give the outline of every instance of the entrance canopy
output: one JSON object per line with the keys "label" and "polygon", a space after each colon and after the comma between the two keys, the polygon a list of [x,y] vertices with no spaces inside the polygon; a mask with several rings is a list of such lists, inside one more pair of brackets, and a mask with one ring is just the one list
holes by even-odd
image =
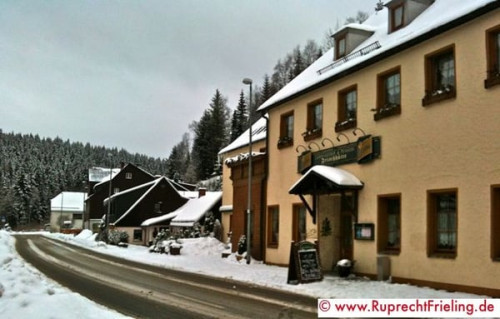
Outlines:
{"label": "entrance canopy", "polygon": [[341,193],[347,190],[355,190],[363,188],[363,183],[355,176],[347,171],[339,168],[321,165],[314,166],[291,187],[289,191],[290,194],[301,195],[313,195],[324,194]]}

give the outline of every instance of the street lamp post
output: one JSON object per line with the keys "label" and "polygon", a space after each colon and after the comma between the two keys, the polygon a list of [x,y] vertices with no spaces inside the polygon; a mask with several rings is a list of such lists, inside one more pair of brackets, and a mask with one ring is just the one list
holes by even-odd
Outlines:
{"label": "street lamp post", "polygon": [[246,257],[247,261],[247,264],[250,264],[251,258],[251,217],[252,195],[252,108],[252,80],[248,78],[244,78],[242,82],[246,85],[249,85],[249,110],[248,114],[249,132],[249,146],[248,169],[248,187],[247,210],[247,253]]}
{"label": "street lamp post", "polygon": [[107,210],[106,217],[106,225],[105,229],[106,231],[105,235],[106,243],[109,244],[109,231],[110,213],[111,201],[112,181],[112,163],[111,158],[112,154],[110,153],[108,153],[108,157],[110,158],[110,162],[109,179],[109,188],[108,195],[109,193],[108,200]]}
{"label": "street lamp post", "polygon": [[64,198],[64,189],[62,189],[61,194],[61,200],[60,215],[59,226],[59,230],[60,234],[62,232],[63,220],[63,216]]}

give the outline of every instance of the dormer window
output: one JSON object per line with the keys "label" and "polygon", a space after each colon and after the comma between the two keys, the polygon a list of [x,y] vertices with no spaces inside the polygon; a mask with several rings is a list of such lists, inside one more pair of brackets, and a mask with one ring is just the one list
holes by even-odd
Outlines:
{"label": "dormer window", "polygon": [[347,37],[343,36],[336,41],[336,57],[339,58],[344,57],[346,54],[346,38]]}
{"label": "dormer window", "polygon": [[434,0],[393,0],[385,4],[389,10],[389,33],[394,32],[408,25],[416,18],[434,2]]}
{"label": "dormer window", "polygon": [[370,37],[374,32],[370,27],[361,24],[357,24],[353,23],[346,26],[332,35],[335,41],[334,60],[338,60],[341,58],[347,57],[351,53],[362,43]]}
{"label": "dormer window", "polygon": [[392,27],[392,31],[395,31],[403,27],[404,23],[404,8],[403,4],[402,4],[391,10]]}

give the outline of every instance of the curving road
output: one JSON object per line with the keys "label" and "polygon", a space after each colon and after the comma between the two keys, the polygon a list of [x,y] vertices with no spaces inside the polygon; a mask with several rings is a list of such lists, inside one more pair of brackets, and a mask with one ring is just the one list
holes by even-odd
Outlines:
{"label": "curving road", "polygon": [[280,318],[286,319],[317,318],[317,299],[238,282],[160,268],[121,259],[99,253],[37,235],[16,236],[16,249],[23,258],[49,277],[72,290],[81,294],[103,305],[135,318]]}

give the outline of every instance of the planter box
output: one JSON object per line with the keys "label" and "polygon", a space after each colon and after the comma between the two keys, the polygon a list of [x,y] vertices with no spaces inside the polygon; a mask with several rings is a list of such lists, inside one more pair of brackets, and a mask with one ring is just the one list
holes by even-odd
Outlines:
{"label": "planter box", "polygon": [[180,253],[181,247],[170,247],[170,254],[173,255],[180,255]]}

